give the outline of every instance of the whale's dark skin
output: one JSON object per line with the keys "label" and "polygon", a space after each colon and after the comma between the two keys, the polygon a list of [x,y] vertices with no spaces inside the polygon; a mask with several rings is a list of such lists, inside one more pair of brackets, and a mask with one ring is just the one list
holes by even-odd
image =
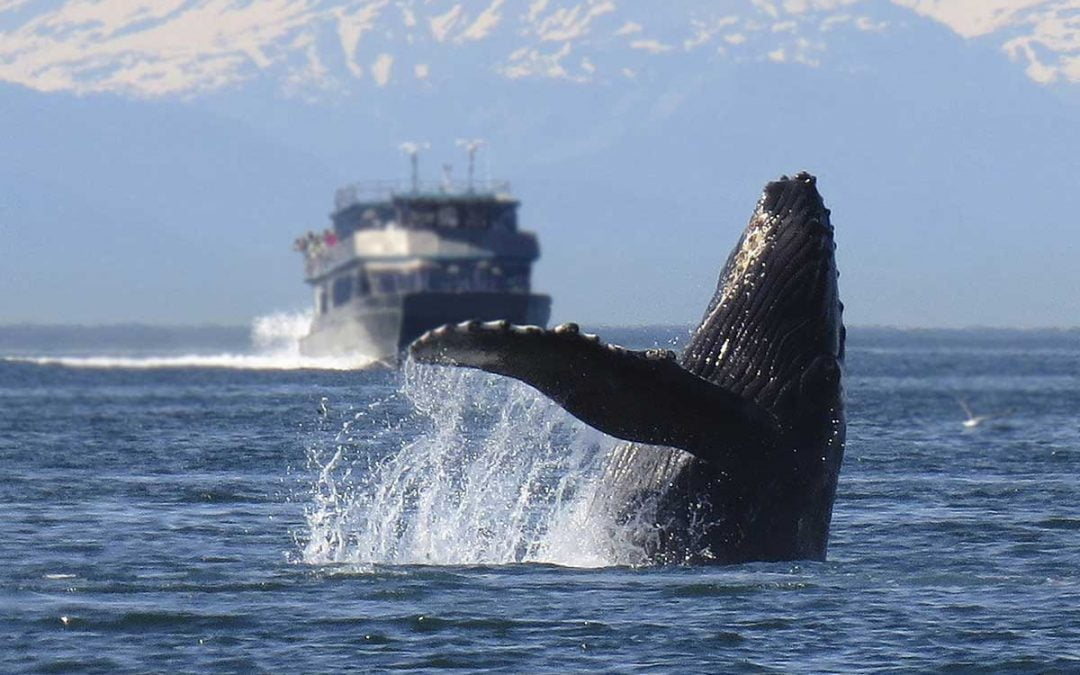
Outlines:
{"label": "whale's dark skin", "polygon": [[596,336],[581,334],[573,323],[550,330],[511,326],[504,322],[470,322],[431,330],[410,346],[411,357],[422,362],[478,368],[527,382],[592,427],[629,442],[614,449],[594,506],[618,522],[637,521],[637,544],[653,563],[824,560],[838,476],[845,444],[845,420],[841,379],[845,339],[834,252],[833,229],[813,176],[803,173],[767,184],[749,223],[723,269],[716,292],[680,358],[664,350],[636,352],[602,344]]}

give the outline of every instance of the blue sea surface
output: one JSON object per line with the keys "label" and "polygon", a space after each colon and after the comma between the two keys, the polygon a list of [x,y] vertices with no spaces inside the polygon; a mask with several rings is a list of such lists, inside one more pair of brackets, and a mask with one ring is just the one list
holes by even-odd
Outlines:
{"label": "blue sea surface", "polygon": [[[411,366],[402,372],[274,367],[272,359],[166,359],[34,353],[33,345],[4,346],[0,370],[0,672],[439,670],[522,672],[834,672],[839,671],[1080,672],[1080,331],[906,331],[862,329],[850,331],[847,357],[848,444],[836,502],[828,561],[710,567],[633,565],[633,553],[601,548],[583,505],[611,441],[574,421],[523,386],[481,374]],[[637,346],[678,342],[680,333],[659,329],[615,331],[603,337]],[[969,428],[960,401],[987,419]]]}

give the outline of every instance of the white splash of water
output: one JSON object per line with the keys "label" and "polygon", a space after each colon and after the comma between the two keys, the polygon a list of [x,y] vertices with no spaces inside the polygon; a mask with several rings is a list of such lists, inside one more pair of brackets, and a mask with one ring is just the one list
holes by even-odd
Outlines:
{"label": "white splash of water", "polygon": [[[478,372],[409,364],[405,365],[401,392],[356,414],[329,445],[309,449],[309,464],[314,473],[313,501],[306,514],[308,529],[302,541],[302,561],[309,564],[496,564],[536,562],[582,567],[640,563],[642,554],[594,504],[611,440],[577,421],[535,391],[519,383]],[[411,402],[414,412],[388,419],[381,411]]]}
{"label": "white splash of water", "polygon": [[299,341],[309,330],[311,319],[310,312],[280,312],[256,318],[252,323],[251,340],[254,349],[249,353],[187,354],[138,356],[122,356],[104,355],[80,356],[3,357],[5,361],[64,366],[74,368],[107,369],[213,368],[252,370],[296,370],[300,369],[351,370],[370,367],[376,360],[361,354],[330,357],[308,357],[300,354]]}
{"label": "white splash of water", "polygon": [[299,342],[310,330],[312,319],[311,311],[297,311],[295,312],[277,312],[255,318],[252,323],[251,332],[251,341],[256,350],[261,352],[294,355],[299,356]]}

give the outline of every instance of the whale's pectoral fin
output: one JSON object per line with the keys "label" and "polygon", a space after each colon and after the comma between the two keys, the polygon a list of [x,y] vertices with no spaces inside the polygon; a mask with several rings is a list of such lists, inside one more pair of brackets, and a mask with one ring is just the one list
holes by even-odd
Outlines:
{"label": "whale's pectoral fin", "polygon": [[621,439],[681,448],[705,460],[720,461],[730,454],[726,451],[735,447],[745,450],[772,444],[778,431],[773,417],[760,406],[689,372],[678,365],[672,352],[664,350],[633,351],[600,343],[598,337],[580,334],[575,324],[566,324],[551,331],[532,326],[514,327],[505,322],[467,322],[431,330],[410,345],[410,355],[419,362],[475,368],[518,379],[541,391],[576,417],[599,430]]}

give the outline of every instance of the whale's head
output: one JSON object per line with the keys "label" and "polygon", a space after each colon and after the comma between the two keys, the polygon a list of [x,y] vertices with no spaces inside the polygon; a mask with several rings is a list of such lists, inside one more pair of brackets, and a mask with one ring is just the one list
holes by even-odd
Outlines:
{"label": "whale's head", "polygon": [[749,534],[742,545],[760,559],[806,558],[825,559],[832,508],[845,440],[845,421],[841,377],[845,336],[838,290],[833,227],[813,176],[802,172],[767,184],[746,228],[721,273],[717,290],[682,356],[682,367],[732,393],[753,401],[771,413],[778,424],[779,440],[767,453],[751,449],[735,454],[743,464],[737,480],[724,482],[712,495],[726,505],[720,511],[740,513],[743,520],[736,530]]}
{"label": "whale's head", "polygon": [[805,172],[768,183],[746,228],[721,273],[717,290],[684,352],[681,364],[691,371],[780,413],[797,403],[800,393],[832,398],[839,395],[839,371],[843,357],[844,330],[838,290],[833,227],[813,176]]}

